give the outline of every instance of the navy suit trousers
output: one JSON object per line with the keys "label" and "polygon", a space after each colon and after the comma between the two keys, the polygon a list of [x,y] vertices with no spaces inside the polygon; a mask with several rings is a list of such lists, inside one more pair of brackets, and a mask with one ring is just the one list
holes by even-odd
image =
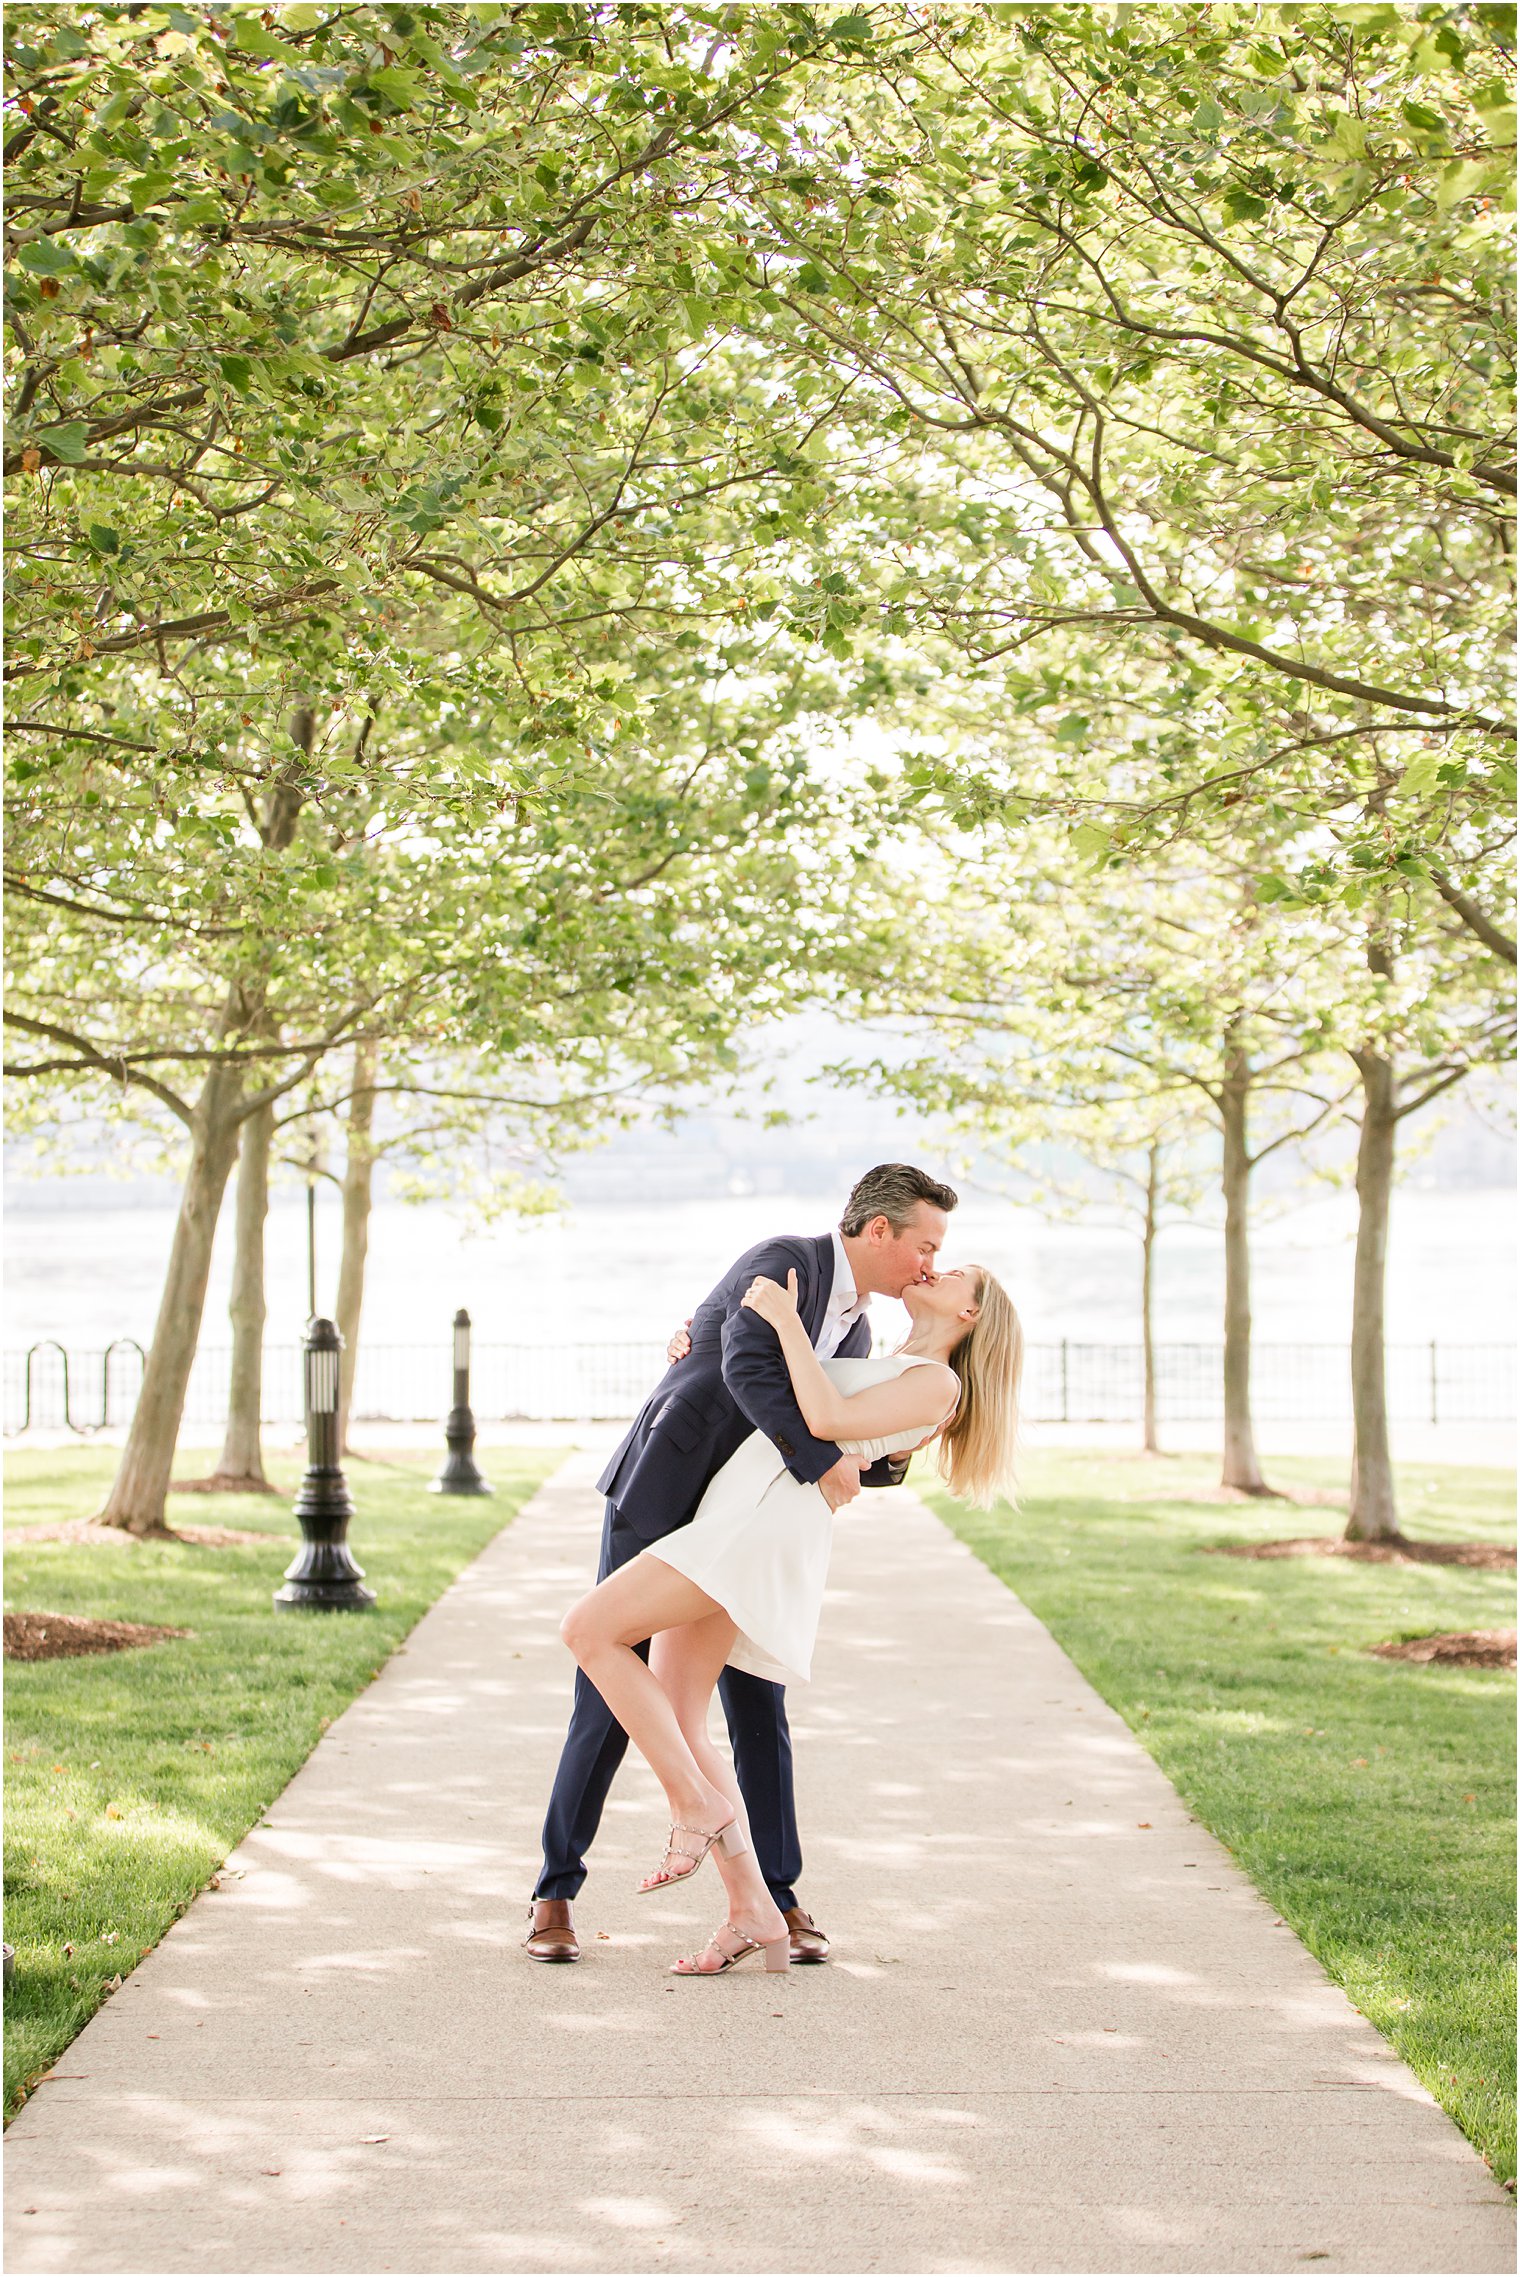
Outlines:
{"label": "navy suit trousers", "polygon": [[[801,1858],[793,1789],[792,1754],[782,1686],[729,1667],[720,1677],[718,1690],[727,1720],[737,1774],[745,1800],[755,1858],[777,1905],[784,1911],[795,1905]],[[580,1893],[586,1874],[585,1856],[594,1839],[610,1787],[628,1746],[627,1736],[584,1673],[577,1671],[570,1725],[557,1770],[543,1830],[544,1866],[534,1892],[535,1898],[572,1899]],[[607,1503],[598,1580],[619,1569],[647,1545]]]}

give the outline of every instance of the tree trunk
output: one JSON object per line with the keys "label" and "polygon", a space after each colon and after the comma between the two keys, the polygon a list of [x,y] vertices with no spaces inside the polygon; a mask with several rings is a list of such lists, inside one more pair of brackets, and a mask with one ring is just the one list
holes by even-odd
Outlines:
{"label": "tree trunk", "polygon": [[373,1043],[360,1043],[355,1050],[342,1196],[342,1243],[335,1320],[344,1341],[340,1364],[339,1407],[339,1451],[348,1452],[348,1428],[359,1343],[372,1199],[373,1161],[372,1135],[378,1055]]}
{"label": "tree trunk", "polygon": [[165,1505],[189,1377],[198,1342],[216,1225],[238,1144],[241,1083],[236,1069],[215,1066],[202,1087],[191,1121],[191,1152],[156,1325],[121,1462],[97,1521],[140,1536],[165,1530]]}
{"label": "tree trunk", "polygon": [[1396,1081],[1393,1062],[1377,1052],[1366,1050],[1353,1054],[1362,1078],[1364,1099],[1356,1172],[1359,1215],[1355,1257],[1351,1355],[1354,1438],[1347,1540],[1397,1540],[1399,1531],[1388,1431],[1384,1330],[1387,1236],[1394,1165],[1397,1116]]}
{"label": "tree trunk", "polygon": [[1144,1222],[1142,1237],[1142,1331],[1144,1384],[1143,1391],[1143,1447],[1147,1454],[1158,1454],[1156,1363],[1154,1336],[1154,1255],[1157,1231],[1157,1204],[1160,1173],[1160,1146],[1153,1141],[1148,1151]]}
{"label": "tree trunk", "polygon": [[[212,1065],[190,1117],[191,1153],[155,1330],[122,1459],[97,1521],[140,1536],[165,1530],[166,1501],[188,1382],[199,1338],[215,1231],[244,1119],[241,1073],[234,1067]],[[267,788],[259,824],[261,840],[271,851],[284,851],[294,837],[304,798],[299,772],[313,750],[316,714],[305,705],[293,713],[289,730],[296,757]],[[266,1030],[259,997],[236,985],[231,989],[222,1024],[224,1037]]]}
{"label": "tree trunk", "polygon": [[1271,1493],[1260,1469],[1254,1442],[1250,1389],[1251,1349],[1249,1218],[1249,1184],[1251,1164],[1246,1135],[1251,1072],[1243,1051],[1230,1047],[1220,1099],[1223,1134],[1223,1189],[1225,1209],[1225,1280],[1223,1381],[1224,1433],[1222,1484],[1257,1496]]}
{"label": "tree trunk", "polygon": [[273,1102],[247,1117],[242,1125],[235,1205],[235,1250],[229,1312],[232,1330],[232,1354],[227,1428],[223,1448],[209,1485],[225,1490],[274,1492],[263,1471],[261,1442],[262,1360],[266,1314],[265,1283],[265,1237],[268,1202],[268,1169],[275,1114]]}

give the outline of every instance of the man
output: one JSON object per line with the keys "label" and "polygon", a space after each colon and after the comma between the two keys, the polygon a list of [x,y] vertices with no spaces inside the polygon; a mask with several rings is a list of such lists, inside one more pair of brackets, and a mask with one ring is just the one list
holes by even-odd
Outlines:
{"label": "man", "polygon": [[[671,1364],[597,1482],[607,1501],[598,1579],[606,1578],[647,1545],[691,1521],[712,1478],[754,1429],[769,1435],[795,1479],[817,1484],[832,1510],[855,1498],[862,1484],[888,1485],[903,1469],[882,1462],[863,1476],[861,1462],[807,1432],[776,1337],[740,1300],[757,1273],[785,1282],[789,1270],[798,1273],[798,1309],[820,1357],[859,1357],[870,1352],[868,1305],[872,1294],[898,1297],[913,1283],[929,1281],[957,1197],[952,1189],[908,1164],[885,1164],[868,1171],[853,1187],[836,1233],[815,1237],[776,1237],[745,1252],[704,1300],[691,1320],[689,1355]],[[628,1740],[592,1685],[578,1673],[572,1717],[543,1828],[544,1857],[523,1945],[534,1960],[568,1963],[581,1957],[571,1907],[585,1879],[585,1859]],[[757,1861],[775,1902],[788,1920],[794,1962],[822,1962],[829,1942],[798,1903],[795,1886],[801,1867],[783,1686],[728,1668],[719,1684]]]}

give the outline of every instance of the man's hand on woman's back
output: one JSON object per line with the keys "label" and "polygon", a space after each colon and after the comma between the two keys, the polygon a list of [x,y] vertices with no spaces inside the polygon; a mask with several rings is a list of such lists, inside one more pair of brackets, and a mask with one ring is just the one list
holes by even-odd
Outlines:
{"label": "man's hand on woman's back", "polygon": [[855,1456],[842,1455],[833,1467],[818,1479],[818,1487],[831,1511],[835,1511],[856,1498],[861,1491],[861,1459]]}

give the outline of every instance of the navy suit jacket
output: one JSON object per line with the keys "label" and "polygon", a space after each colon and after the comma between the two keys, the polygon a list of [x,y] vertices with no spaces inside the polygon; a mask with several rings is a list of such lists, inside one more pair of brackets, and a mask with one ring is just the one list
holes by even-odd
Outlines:
{"label": "navy suit jacket", "polygon": [[[797,1271],[799,1316],[815,1342],[824,1320],[835,1274],[832,1235],[819,1237],[774,1237],[747,1250],[699,1305],[691,1323],[689,1356],[671,1365],[643,1407],[597,1483],[622,1518],[646,1541],[656,1540],[690,1521],[710,1480],[754,1429],[762,1431],[774,1442],[794,1478],[814,1484],[841,1458],[839,1446],[813,1437],[802,1418],[776,1331],[740,1301],[754,1276],[762,1273],[785,1286],[789,1269]],[[862,1357],[870,1352],[870,1324],[863,1314],[844,1338],[835,1357]],[[868,1482],[883,1485],[893,1483],[882,1463]]]}

